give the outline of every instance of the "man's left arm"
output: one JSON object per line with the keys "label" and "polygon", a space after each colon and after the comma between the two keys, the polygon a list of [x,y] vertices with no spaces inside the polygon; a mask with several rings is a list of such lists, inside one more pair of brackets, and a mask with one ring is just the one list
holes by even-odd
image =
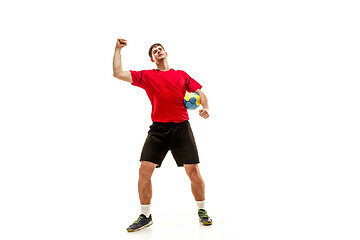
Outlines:
{"label": "man's left arm", "polygon": [[203,90],[199,89],[195,91],[200,96],[201,104],[203,108],[199,110],[199,115],[205,119],[207,119],[209,116],[209,109],[207,97],[205,95],[202,91]]}

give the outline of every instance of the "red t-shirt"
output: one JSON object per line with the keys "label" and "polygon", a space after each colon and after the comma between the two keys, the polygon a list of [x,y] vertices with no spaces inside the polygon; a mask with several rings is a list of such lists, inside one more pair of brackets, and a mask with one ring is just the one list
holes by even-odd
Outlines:
{"label": "red t-shirt", "polygon": [[132,85],[142,88],[145,90],[151,102],[152,108],[151,119],[155,122],[181,122],[189,120],[188,112],[183,103],[183,99],[187,91],[193,92],[203,87],[198,82],[193,79],[184,71],[171,69],[167,71],[161,71],[154,69],[151,70],[135,71],[131,71],[132,81]]}

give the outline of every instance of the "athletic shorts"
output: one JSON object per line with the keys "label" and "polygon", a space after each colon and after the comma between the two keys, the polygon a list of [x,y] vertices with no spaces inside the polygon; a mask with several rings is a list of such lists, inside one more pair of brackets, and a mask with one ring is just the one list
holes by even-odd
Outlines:
{"label": "athletic shorts", "polygon": [[141,155],[140,161],[148,161],[158,165],[155,167],[159,168],[161,165],[168,151],[170,150],[175,160],[178,167],[181,167],[185,164],[195,164],[199,163],[199,160],[197,148],[191,127],[189,121],[185,121],[180,123],[166,123],[154,122],[151,126],[144,144]]}

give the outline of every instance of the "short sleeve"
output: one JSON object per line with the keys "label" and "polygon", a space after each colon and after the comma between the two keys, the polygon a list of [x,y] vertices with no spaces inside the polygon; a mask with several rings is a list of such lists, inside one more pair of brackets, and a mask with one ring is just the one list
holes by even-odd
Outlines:
{"label": "short sleeve", "polygon": [[185,72],[183,72],[183,74],[186,80],[186,90],[189,92],[195,92],[197,90],[202,88],[202,84],[201,86],[197,81],[192,78]]}
{"label": "short sleeve", "polygon": [[132,85],[139,87],[144,89],[145,88],[145,84],[143,80],[143,71],[132,71],[131,69],[130,74],[131,72],[132,81]]}

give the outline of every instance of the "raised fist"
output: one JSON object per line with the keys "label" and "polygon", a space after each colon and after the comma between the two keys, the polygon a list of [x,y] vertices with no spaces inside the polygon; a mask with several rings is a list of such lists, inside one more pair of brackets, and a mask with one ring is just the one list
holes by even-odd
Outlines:
{"label": "raised fist", "polygon": [[117,39],[116,46],[116,48],[120,48],[121,49],[126,46],[127,46],[127,40],[123,39]]}

